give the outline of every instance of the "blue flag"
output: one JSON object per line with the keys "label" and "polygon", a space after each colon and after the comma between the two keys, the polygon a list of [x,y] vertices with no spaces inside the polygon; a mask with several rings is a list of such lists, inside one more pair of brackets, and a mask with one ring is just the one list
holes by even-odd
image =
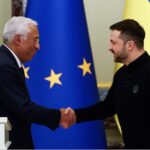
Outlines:
{"label": "blue flag", "polygon": [[[27,82],[32,100],[41,105],[50,108],[60,108],[65,107],[80,108],[89,106],[97,102],[99,98],[94,69],[91,50],[86,22],[85,14],[82,0],[29,0],[27,5],[26,16],[35,20],[39,23],[40,41],[40,49],[39,51],[30,63],[26,64],[26,72]],[[32,132],[35,148],[62,149],[80,149],[84,148],[86,149],[90,148],[92,149],[105,148],[106,146],[105,136],[103,123],[100,121],[92,121],[74,125],[68,129],[64,129],[60,127],[57,130],[53,131],[44,126],[36,125],[32,125]]]}

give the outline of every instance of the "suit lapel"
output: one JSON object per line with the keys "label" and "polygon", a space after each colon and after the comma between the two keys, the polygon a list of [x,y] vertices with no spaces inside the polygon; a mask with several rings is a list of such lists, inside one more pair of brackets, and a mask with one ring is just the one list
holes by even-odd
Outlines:
{"label": "suit lapel", "polygon": [[25,85],[25,79],[24,72],[22,66],[20,69],[19,67],[16,60],[12,54],[8,49],[8,48],[3,45],[0,47],[0,51],[5,54],[8,58],[8,60],[13,67],[16,67],[13,69],[16,69],[18,75],[22,80],[22,81]]}

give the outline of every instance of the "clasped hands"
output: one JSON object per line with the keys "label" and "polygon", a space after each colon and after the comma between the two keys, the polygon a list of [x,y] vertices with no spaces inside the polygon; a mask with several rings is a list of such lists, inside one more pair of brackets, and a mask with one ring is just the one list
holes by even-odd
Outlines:
{"label": "clasped hands", "polygon": [[72,108],[68,107],[69,108],[64,109],[66,108],[62,108],[60,109],[61,113],[61,117],[60,124],[63,128],[67,128],[76,123],[76,116],[75,112]]}

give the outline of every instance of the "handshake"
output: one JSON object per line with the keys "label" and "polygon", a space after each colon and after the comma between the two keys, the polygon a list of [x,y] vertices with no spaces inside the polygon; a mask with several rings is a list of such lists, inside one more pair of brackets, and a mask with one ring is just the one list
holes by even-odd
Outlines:
{"label": "handshake", "polygon": [[64,109],[66,108],[62,108],[60,109],[61,113],[60,125],[64,128],[66,129],[67,128],[76,123],[76,116],[75,112],[72,108],[68,107],[69,108]]}

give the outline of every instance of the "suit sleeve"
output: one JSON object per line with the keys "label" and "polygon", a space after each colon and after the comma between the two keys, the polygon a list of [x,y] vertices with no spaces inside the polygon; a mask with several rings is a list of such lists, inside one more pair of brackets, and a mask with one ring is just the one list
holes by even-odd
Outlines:
{"label": "suit sleeve", "polygon": [[114,97],[113,86],[112,86],[109,91],[104,101],[101,101],[91,106],[84,108],[75,109],[76,116],[77,120],[77,124],[78,123],[86,121],[99,120],[103,119],[107,117],[113,116],[116,113],[114,107],[114,103],[113,101]]}
{"label": "suit sleeve", "polygon": [[49,128],[54,129],[58,127],[61,115],[59,110],[55,109],[49,109],[38,105],[30,101],[29,95],[27,90],[26,89],[26,85],[18,74],[18,70],[14,67],[9,65],[1,65],[0,68],[0,100],[1,104],[5,109],[10,114],[17,118],[22,120],[23,121],[31,123],[32,122],[48,126]]}

